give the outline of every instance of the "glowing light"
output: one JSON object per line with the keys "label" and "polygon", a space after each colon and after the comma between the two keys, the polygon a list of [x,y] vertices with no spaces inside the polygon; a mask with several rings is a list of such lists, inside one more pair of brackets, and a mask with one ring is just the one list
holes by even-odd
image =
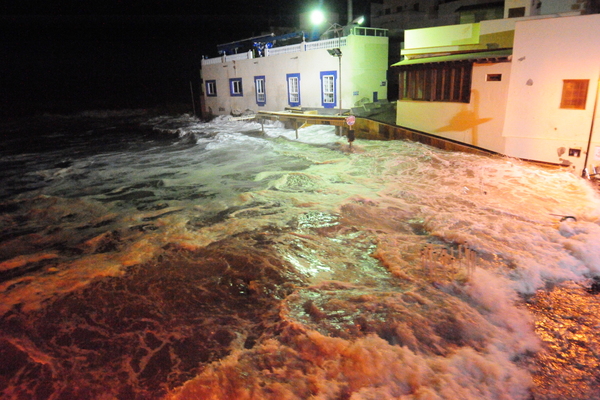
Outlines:
{"label": "glowing light", "polygon": [[313,25],[319,25],[325,21],[325,18],[324,13],[320,10],[314,10],[311,14],[310,19]]}
{"label": "glowing light", "polygon": [[352,21],[352,24],[361,25],[363,22],[364,24],[364,16],[360,16],[358,17]]}

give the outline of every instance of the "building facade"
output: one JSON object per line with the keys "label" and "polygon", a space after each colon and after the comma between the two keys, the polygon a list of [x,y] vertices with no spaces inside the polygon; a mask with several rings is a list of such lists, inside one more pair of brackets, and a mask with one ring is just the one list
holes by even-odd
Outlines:
{"label": "building facade", "polygon": [[[588,14],[600,12],[600,0],[380,0],[371,2],[371,15],[370,20],[371,26],[389,30],[390,44],[390,65],[396,63],[401,60],[401,51],[404,47],[405,31],[414,29],[462,24],[476,23],[487,20],[524,17],[570,12],[581,14]],[[394,74],[389,76],[389,99],[398,99],[397,86],[397,78]]]}
{"label": "building facade", "polygon": [[578,172],[600,166],[600,126],[597,108],[600,73],[600,14],[582,15],[576,13],[544,15],[485,21],[477,23],[413,30],[406,33],[405,59],[395,65],[399,74],[401,99],[397,102],[397,124],[412,129],[515,157],[566,166]]}
{"label": "building facade", "polygon": [[299,43],[282,47],[266,48],[262,56],[256,57],[253,51],[203,60],[201,72],[204,84],[204,106],[211,115],[241,114],[246,111],[281,111],[290,107],[309,109],[331,109],[331,111],[349,109],[357,104],[387,99],[388,39],[386,30],[356,26],[344,31],[344,36],[332,39]]}

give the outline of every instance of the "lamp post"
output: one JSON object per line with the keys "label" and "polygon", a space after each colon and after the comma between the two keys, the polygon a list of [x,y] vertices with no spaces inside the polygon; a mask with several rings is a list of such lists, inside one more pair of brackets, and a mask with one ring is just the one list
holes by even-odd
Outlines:
{"label": "lamp post", "polygon": [[[339,109],[338,114],[342,116],[342,53],[340,48],[336,48],[330,49],[327,50],[330,55],[338,58],[338,82],[339,92],[338,96],[339,104]],[[338,39],[339,41],[339,36]]]}
{"label": "lamp post", "polygon": [[[340,47],[340,31],[344,28],[335,22],[328,28],[326,32],[333,31],[335,35],[338,40],[338,48],[327,49],[328,53],[332,56],[338,58],[338,93],[339,109],[338,113],[341,115],[342,106],[341,95],[342,87],[341,80],[342,76],[341,67],[341,61],[342,53]],[[317,26],[321,24],[326,21],[325,16],[322,11],[317,9],[312,12],[310,17],[313,25]]]}

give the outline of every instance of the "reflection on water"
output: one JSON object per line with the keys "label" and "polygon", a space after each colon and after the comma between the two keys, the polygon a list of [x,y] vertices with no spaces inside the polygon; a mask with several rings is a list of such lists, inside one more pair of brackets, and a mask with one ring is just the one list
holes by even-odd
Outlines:
{"label": "reflection on water", "polygon": [[[600,275],[600,197],[587,182],[565,171],[537,167],[511,159],[447,152],[416,143],[356,141],[352,153],[330,127],[301,128],[299,137],[275,123],[260,134],[258,124],[220,119],[205,124],[187,116],[154,118],[135,112],[60,117],[52,116],[2,128],[14,135],[3,153],[0,216],[0,358],[0,392],[7,399],[398,399],[584,399],[598,397],[599,328],[596,321],[598,296],[586,291],[592,277]],[[45,146],[26,146],[38,134]]]}
{"label": "reflection on water", "polygon": [[600,323],[598,319],[600,312],[600,297],[584,287],[572,283],[558,286],[548,291],[540,291],[530,300],[528,306],[536,314],[536,332],[543,341],[544,347],[535,357],[532,364],[535,384],[534,391],[536,398],[551,399],[600,399],[600,377],[597,372],[600,368]]}

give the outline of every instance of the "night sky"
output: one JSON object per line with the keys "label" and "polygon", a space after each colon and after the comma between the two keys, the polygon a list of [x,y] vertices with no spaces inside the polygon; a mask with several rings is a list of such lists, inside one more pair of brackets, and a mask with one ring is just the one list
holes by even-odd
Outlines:
{"label": "night sky", "polygon": [[[135,108],[178,103],[191,103],[190,80],[198,91],[200,61],[203,55],[217,57],[216,45],[261,34],[273,26],[298,26],[298,13],[311,9],[313,3],[300,0],[277,1],[273,0],[178,1],[140,0],[35,1],[19,0],[1,6],[0,25],[0,115],[5,117],[27,115],[43,112],[68,112],[93,109]],[[346,14],[346,0],[337,0],[324,4],[342,15]],[[368,1],[362,1],[360,6],[355,3],[355,11],[368,9]]]}

